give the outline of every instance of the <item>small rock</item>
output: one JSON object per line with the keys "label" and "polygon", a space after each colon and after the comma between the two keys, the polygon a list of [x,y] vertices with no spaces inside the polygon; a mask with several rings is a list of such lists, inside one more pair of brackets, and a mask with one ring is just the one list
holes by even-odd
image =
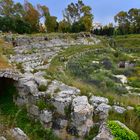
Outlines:
{"label": "small rock", "polygon": [[94,105],[97,106],[102,103],[108,104],[108,102],[109,102],[107,98],[97,96],[93,96],[90,98],[90,102],[94,107]]}
{"label": "small rock", "polygon": [[123,107],[117,106],[113,106],[114,111],[115,111],[120,114],[122,114],[127,110]]}
{"label": "small rock", "polygon": [[40,119],[41,121],[45,123],[48,123],[52,121],[52,113],[47,110],[43,110],[42,112],[41,110]]}
{"label": "small rock", "polygon": [[134,107],[131,106],[127,106],[127,110],[134,110]]}
{"label": "small rock", "polygon": [[30,114],[37,117],[38,115],[39,117],[39,107],[35,105],[31,105],[33,106],[30,106],[28,110],[29,114]]}
{"label": "small rock", "polygon": [[10,130],[12,137],[16,140],[29,140],[28,136],[19,128],[15,128]]}
{"label": "small rock", "polygon": [[99,129],[99,134],[94,138],[92,139],[95,140],[113,140],[114,139],[109,129],[108,128],[106,123],[104,123],[106,122],[102,123]]}
{"label": "small rock", "polygon": [[28,93],[31,93],[33,95],[38,93],[38,89],[36,83],[33,81],[29,81],[25,83],[24,84],[25,88],[26,87]]}
{"label": "small rock", "polygon": [[47,86],[48,81],[43,77],[35,77],[34,79],[36,83],[40,86],[43,86],[41,85],[46,86]]}
{"label": "small rock", "polygon": [[7,140],[5,137],[1,136],[0,139],[1,140]]}
{"label": "small rock", "polygon": [[127,77],[124,75],[113,75],[120,80],[122,84],[126,84],[128,81],[127,82]]}

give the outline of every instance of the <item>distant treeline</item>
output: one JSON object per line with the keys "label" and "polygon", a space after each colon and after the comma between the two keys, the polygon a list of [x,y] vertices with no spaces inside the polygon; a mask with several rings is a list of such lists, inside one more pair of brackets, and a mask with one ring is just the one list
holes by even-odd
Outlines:
{"label": "distant treeline", "polygon": [[102,28],[94,29],[93,32],[94,34],[101,35],[109,35],[107,36],[114,35],[118,35],[133,34],[140,34],[140,9],[133,8],[131,9],[127,12],[123,11],[119,12],[114,18],[114,19],[118,26],[116,27],[113,26],[113,24],[110,24],[106,26],[100,27]]}
{"label": "distant treeline", "polygon": [[[35,7],[29,2],[26,0],[25,1],[23,5],[20,3],[16,3],[12,0],[1,0],[0,3],[0,30],[4,32],[8,32],[23,33],[27,33],[46,32],[73,32],[90,31],[92,27],[93,20],[93,16],[91,12],[91,10],[92,10],[90,6],[87,6],[80,0],[76,3],[72,3],[67,6],[67,7],[63,12],[63,20],[59,22],[57,21],[57,17],[51,15],[48,7],[39,4]],[[44,23],[39,22],[44,20]]]}
{"label": "distant treeline", "polygon": [[75,3],[71,3],[64,9],[63,13],[63,17],[62,21],[57,22],[57,17],[51,15],[51,14],[48,7],[47,6],[38,4],[39,5],[34,6],[29,2],[26,0],[24,2],[24,4],[19,3],[16,3],[12,0],[1,0],[0,3],[0,30],[3,32],[10,32],[23,34],[24,33],[29,33],[50,32],[61,32],[65,33],[69,32],[73,33],[82,32],[91,32],[98,35],[108,35],[121,34],[140,33],[140,9],[131,9],[127,12],[122,11],[117,14],[114,18],[116,23],[118,24],[118,27],[114,27],[112,23],[106,26],[103,26],[100,28],[95,29],[93,26],[93,22],[94,16],[92,13],[92,11],[91,7],[84,4],[82,0],[79,0]]}

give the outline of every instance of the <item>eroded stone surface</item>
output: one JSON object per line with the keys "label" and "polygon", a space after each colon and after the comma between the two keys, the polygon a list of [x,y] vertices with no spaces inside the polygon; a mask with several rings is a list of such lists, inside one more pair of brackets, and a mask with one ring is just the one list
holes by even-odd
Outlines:
{"label": "eroded stone surface", "polygon": [[120,114],[122,114],[127,110],[123,107],[119,106],[113,106],[114,111],[115,111]]}
{"label": "eroded stone surface", "polygon": [[92,139],[95,140],[113,140],[114,138],[111,133],[107,126],[108,125],[104,122],[105,123],[102,123],[99,129],[99,134],[94,138]]}
{"label": "eroded stone surface", "polygon": [[77,97],[73,99],[72,106],[72,111],[73,109],[72,116],[72,122],[73,126],[75,126],[77,130],[79,135],[82,136],[83,136],[87,133],[88,133],[93,124],[92,120],[93,112],[93,108],[88,102],[88,100],[86,96],[77,96]]}
{"label": "eroded stone surface", "polygon": [[28,136],[19,128],[15,128],[10,130],[11,134],[12,137],[16,140],[29,140]]}

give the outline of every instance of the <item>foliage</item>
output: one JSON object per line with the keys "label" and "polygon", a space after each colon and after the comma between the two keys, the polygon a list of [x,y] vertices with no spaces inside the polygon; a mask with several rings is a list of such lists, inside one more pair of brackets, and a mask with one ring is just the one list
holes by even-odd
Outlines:
{"label": "foliage", "polygon": [[47,106],[44,100],[40,100],[37,102],[37,106],[38,106],[40,110],[43,110],[47,108]]}
{"label": "foliage", "polygon": [[116,23],[117,22],[119,24],[118,31],[117,30],[118,34],[123,34],[136,33],[140,33],[140,13],[139,15],[140,9],[134,8],[133,8],[131,9],[127,12],[123,11],[120,11],[114,18]]}
{"label": "foliage", "polygon": [[31,31],[33,32],[37,32],[39,28],[39,22],[40,12],[39,14],[38,10],[35,9],[32,4],[27,1],[26,0],[24,5],[25,9],[25,16],[24,14],[23,18],[26,22],[30,23],[31,27]]}
{"label": "foliage", "polygon": [[90,130],[89,134],[86,136],[85,136],[84,140],[93,140],[94,137],[96,137],[99,131],[99,126],[95,125],[90,129]]}
{"label": "foliage", "polygon": [[137,105],[135,108],[136,114],[137,112],[138,117],[140,117],[140,105]]}
{"label": "foliage", "polygon": [[65,114],[68,120],[69,119],[70,121],[71,117],[71,111],[72,113],[71,109],[71,105],[67,106],[64,108],[64,110]]}
{"label": "foliage", "polygon": [[106,25],[98,29],[93,29],[92,33],[98,35],[104,35],[111,36],[115,34],[115,27],[114,29],[113,24],[110,24]]}
{"label": "foliage", "polygon": [[140,132],[139,134],[140,126],[140,120],[138,115],[136,111],[137,110],[129,110],[125,112],[126,113],[120,114],[116,113],[115,111],[111,111],[110,110],[108,119],[111,120],[117,120],[123,123],[129,128],[139,135],[140,138]]}
{"label": "foliage", "polygon": [[37,103],[37,105],[41,111],[42,110],[47,109],[47,110],[54,111],[56,109],[54,105],[51,103],[47,101],[40,99]]}
{"label": "foliage", "polygon": [[48,86],[42,85],[41,85],[38,87],[39,91],[44,92],[42,91],[46,91],[47,87]]}
{"label": "foliage", "polygon": [[115,136],[115,140],[139,140],[138,136],[137,135],[137,134],[130,130],[124,127],[123,127],[119,124],[118,123],[118,122],[113,121],[109,121],[108,124],[109,129],[110,128],[113,135]]}
{"label": "foliage", "polygon": [[58,29],[57,17],[53,16],[49,15],[51,14],[46,14],[45,17],[45,22],[47,30],[47,32],[50,32],[48,33],[52,32],[56,32]]}
{"label": "foliage", "polygon": [[84,1],[78,0],[78,2],[77,3],[73,3],[69,4],[65,10],[64,10],[63,14],[64,18],[63,21],[59,22],[61,23],[60,26],[63,23],[65,23],[65,26],[67,22],[68,23],[67,26],[68,27],[67,30],[62,28],[64,33],[64,30],[65,32],[69,32],[69,28],[71,32],[77,32],[86,31],[90,31],[92,27],[93,17],[92,12],[91,14],[91,10],[92,10],[90,6],[86,6],[83,2]]}

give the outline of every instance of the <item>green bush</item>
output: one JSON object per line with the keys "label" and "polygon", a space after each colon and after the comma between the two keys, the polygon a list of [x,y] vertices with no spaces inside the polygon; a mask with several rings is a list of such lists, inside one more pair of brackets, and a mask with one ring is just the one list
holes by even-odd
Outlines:
{"label": "green bush", "polygon": [[70,120],[71,118],[71,105],[68,106],[64,108],[64,109],[66,117]]}
{"label": "green bush", "polygon": [[41,84],[38,88],[39,92],[40,90],[41,92],[46,91],[47,87],[48,86],[42,85]]}
{"label": "green bush", "polygon": [[37,102],[37,106],[38,106],[40,110],[48,109],[46,110],[54,111],[56,109],[54,105],[49,102],[46,101],[46,103],[44,100],[40,100]]}
{"label": "green bush", "polygon": [[85,139],[83,140],[93,140],[94,137],[96,137],[99,131],[99,126],[95,125],[96,126],[93,126],[90,130],[89,134],[85,136]]}
{"label": "green bush", "polygon": [[112,133],[115,138],[115,140],[139,140],[138,135],[131,130],[123,127],[116,122],[114,121],[108,121],[108,126],[110,129]]}
{"label": "green bush", "polygon": [[38,106],[40,110],[42,110],[46,108],[47,108],[47,106],[45,102],[46,101],[40,100],[37,102],[37,106]]}
{"label": "green bush", "polygon": [[138,117],[140,117],[140,105],[137,105],[135,108],[136,114],[137,112]]}

